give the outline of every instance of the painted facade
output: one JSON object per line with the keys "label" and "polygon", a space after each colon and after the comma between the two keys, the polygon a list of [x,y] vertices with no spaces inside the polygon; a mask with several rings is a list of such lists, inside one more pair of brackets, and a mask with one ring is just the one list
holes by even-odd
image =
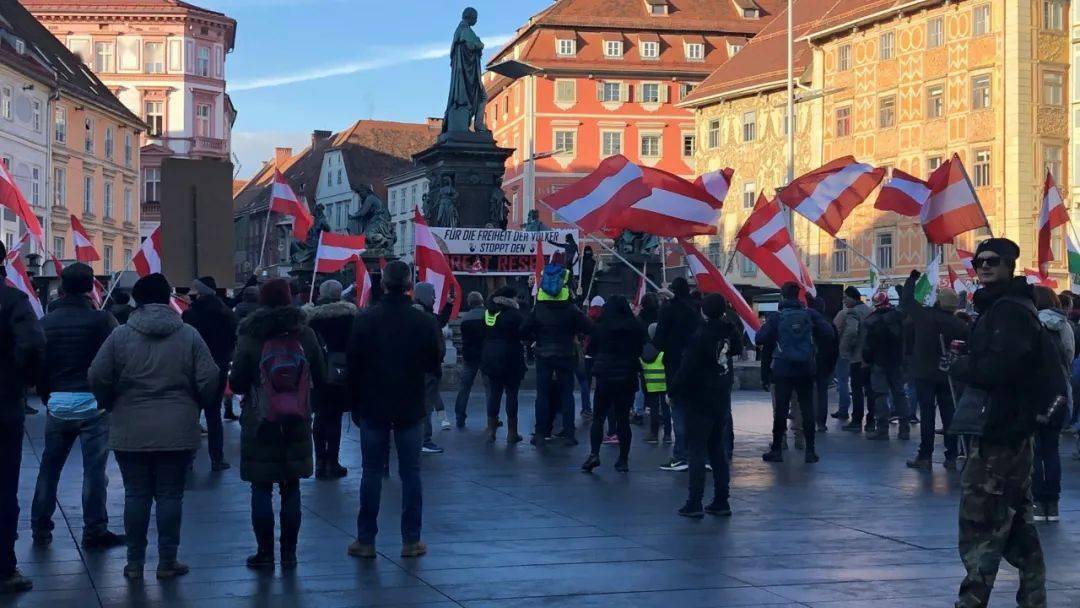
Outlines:
{"label": "painted facade", "polygon": [[[0,158],[14,178],[17,185],[32,206],[46,232],[50,233],[48,222],[49,218],[48,173],[50,165],[49,158],[47,111],[50,87],[46,76],[30,77],[23,73],[0,63]],[[0,213],[0,238],[6,247],[12,249],[26,229],[11,210],[4,207]]]}

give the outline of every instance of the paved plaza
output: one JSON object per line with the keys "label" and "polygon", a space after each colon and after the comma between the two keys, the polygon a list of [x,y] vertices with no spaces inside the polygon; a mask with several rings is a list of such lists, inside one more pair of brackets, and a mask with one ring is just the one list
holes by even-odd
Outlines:
{"label": "paved plaza", "polygon": [[[769,405],[765,392],[739,392],[735,397],[736,442],[732,486],[732,519],[685,520],[674,515],[686,492],[686,475],[656,469],[669,455],[664,446],[645,446],[638,426],[629,475],[613,472],[615,447],[604,447],[603,466],[590,476],[578,471],[588,447],[536,449],[524,442],[514,448],[484,443],[482,400],[474,394],[467,431],[435,431],[446,454],[424,457],[424,535],[430,554],[418,559],[399,559],[397,475],[385,484],[378,560],[360,562],[344,552],[355,533],[360,453],[356,430],[348,426],[343,443],[343,462],[351,471],[343,481],[303,481],[304,512],[296,571],[257,574],[243,565],[255,545],[249,522],[249,489],[238,477],[239,427],[226,422],[226,451],[234,469],[211,475],[205,451],[200,452],[185,497],[181,558],[193,568],[189,576],[159,584],[150,565],[143,583],[130,583],[121,577],[125,550],[82,554],[74,539],[81,538],[81,466],[76,448],[64,473],[54,544],[45,550],[32,547],[28,519],[44,423],[42,414],[28,418],[30,440],[25,446],[20,496],[23,509],[17,550],[23,572],[34,579],[34,592],[0,600],[0,606],[87,607],[95,606],[302,607],[524,608],[607,607],[693,608],[751,606],[837,608],[923,608],[951,605],[963,570],[955,549],[959,475],[937,466],[931,474],[904,467],[915,442],[871,442],[837,429],[835,420],[818,444],[823,461],[810,467],[797,456],[778,466],[761,462],[769,427]],[[1065,456],[1061,523],[1039,526],[1049,570],[1050,607],[1080,606],[1080,463]],[[111,462],[109,504],[113,530],[121,533],[123,492],[115,462]],[[1004,564],[994,596],[994,606],[1015,605],[1016,571]],[[523,421],[531,423],[532,393],[523,394]]]}

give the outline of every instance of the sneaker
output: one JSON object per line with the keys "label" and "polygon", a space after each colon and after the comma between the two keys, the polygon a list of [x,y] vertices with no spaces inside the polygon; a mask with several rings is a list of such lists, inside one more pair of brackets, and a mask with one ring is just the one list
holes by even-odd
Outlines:
{"label": "sneaker", "polygon": [[24,413],[27,415],[34,415],[38,413],[38,409],[37,409],[27,404],[25,405],[24,406]]}
{"label": "sneaker", "polygon": [[1037,522],[1047,522],[1047,508],[1045,504],[1046,503],[1036,502],[1033,509],[1033,520]]}
{"label": "sneaker", "polygon": [[401,552],[401,557],[408,558],[418,557],[426,554],[427,550],[426,544],[421,541],[415,541],[417,542],[405,543],[403,546]]}
{"label": "sneaker", "polygon": [[466,423],[464,418],[458,418],[456,421],[456,427],[459,429],[463,429],[466,427]]}
{"label": "sneaker", "polygon": [[812,464],[816,463],[820,461],[820,457],[816,453],[815,451],[807,451],[804,456],[804,462],[808,464]]}
{"label": "sneaker", "polygon": [[783,462],[783,456],[782,451],[771,449],[762,455],[762,460],[766,462],[772,462],[776,463]]}
{"label": "sneaker", "polygon": [[83,537],[82,544],[82,548],[86,550],[107,549],[125,545],[125,536],[106,531],[102,534],[91,537]]}
{"label": "sneaker", "polygon": [[1053,501],[1045,503],[1046,515],[1046,521],[1051,522],[1059,522],[1060,518],[1058,505],[1058,501]]}
{"label": "sneaker", "polygon": [[0,594],[9,594],[26,592],[32,590],[33,584],[31,580],[23,576],[17,568],[7,577],[0,579]]}
{"label": "sneaker", "polygon": [[920,424],[919,418],[916,415],[912,414],[909,419],[909,423],[913,425],[917,425]]}
{"label": "sneaker", "polygon": [[230,462],[222,461],[212,463],[211,468],[211,472],[219,472],[227,470],[231,468]]}
{"label": "sneaker", "polygon": [[705,466],[705,470],[711,472],[713,469],[712,465],[710,463],[706,463]]}
{"label": "sneaker", "polygon": [[915,469],[932,470],[932,462],[929,457],[917,456],[917,457],[906,462],[906,466]]}
{"label": "sneaker", "polygon": [[444,449],[431,441],[427,441],[422,444],[422,452],[432,454],[440,454],[444,452]]}
{"label": "sneaker", "polygon": [[648,434],[644,440],[645,444],[655,445],[659,445],[659,440],[658,436],[653,434]]}
{"label": "sneaker", "polygon": [[444,430],[450,430],[452,427],[452,425],[448,418],[444,418],[441,422],[441,429]]}
{"label": "sneaker", "polygon": [[891,415],[889,419],[889,423],[892,424],[899,424],[899,416],[895,415]]}
{"label": "sneaker", "polygon": [[677,514],[683,517],[689,518],[700,519],[704,517],[704,511],[700,505],[692,505],[687,503],[677,511]]}
{"label": "sneaker", "polygon": [[849,423],[842,426],[841,430],[858,433],[862,431],[862,425],[861,421],[853,421]]}
{"label": "sneaker", "polygon": [[365,544],[357,540],[350,544],[347,549],[347,555],[354,557],[368,559],[372,559],[376,557],[376,549],[374,544]]}
{"label": "sneaker", "polygon": [[190,568],[185,564],[174,560],[169,562],[159,563],[156,573],[156,577],[160,580],[168,580],[185,575],[190,572]]}
{"label": "sneaker", "polygon": [[604,437],[602,443],[605,445],[616,445],[620,442],[617,435],[608,435]]}
{"label": "sneaker", "polygon": [[680,472],[688,470],[688,464],[686,460],[672,458],[669,463],[660,467],[661,470],[677,472]]}
{"label": "sneaker", "polygon": [[713,502],[704,508],[704,512],[712,515],[728,517],[732,515],[732,511],[728,501],[726,500],[715,499]]}

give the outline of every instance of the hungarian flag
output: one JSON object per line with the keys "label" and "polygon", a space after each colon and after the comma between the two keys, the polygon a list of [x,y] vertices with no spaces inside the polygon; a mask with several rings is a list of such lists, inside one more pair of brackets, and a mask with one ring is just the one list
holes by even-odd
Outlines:
{"label": "hungarian flag", "polygon": [[4,261],[4,266],[6,273],[5,281],[9,286],[18,290],[27,295],[30,305],[38,319],[44,317],[44,310],[31,281],[28,275],[21,255],[17,254],[18,249],[13,257],[10,253]]}
{"label": "hungarian flag", "polygon": [[752,343],[761,327],[760,320],[751,307],[742,296],[727,279],[720,270],[689,242],[684,240],[680,240],[680,245],[685,254],[686,264],[695,278],[700,291],[704,293],[720,293],[735,311],[742,321],[744,327]]}
{"label": "hungarian flag", "polygon": [[614,155],[603,160],[596,170],[567,187],[541,200],[561,220],[575,225],[587,233],[597,232],[606,227],[612,218],[649,194],[650,190],[642,183],[643,169],[621,155]]}
{"label": "hungarian flag", "polygon": [[365,238],[362,234],[357,236],[325,232],[320,233],[316,255],[315,272],[322,273],[333,273],[338,272],[355,259],[358,259],[365,250]]}
{"label": "hungarian flag", "polygon": [[161,226],[159,225],[143,242],[139,250],[133,258],[132,262],[135,269],[141,278],[150,274],[162,272],[161,249]]}
{"label": "hungarian flag", "polygon": [[927,181],[931,191],[930,197],[920,213],[920,219],[928,241],[934,244],[950,244],[955,236],[987,225],[986,217],[973,187],[958,155],[954,154],[950,160],[946,161],[933,172]]}
{"label": "hungarian flag", "polygon": [[918,279],[914,287],[914,295],[916,300],[920,302],[925,306],[932,306],[936,301],[939,284],[940,264],[940,257],[936,255],[929,262],[925,271]]}
{"label": "hungarian flag", "polygon": [[1069,273],[1080,275],[1080,245],[1077,244],[1072,234],[1066,234],[1066,241],[1068,268]]}
{"label": "hungarian flag", "polygon": [[546,258],[543,252],[543,245],[544,241],[541,239],[536,242],[535,254],[533,268],[533,277],[532,296],[535,298],[538,294],[540,286],[543,270],[546,263]]}
{"label": "hungarian flag", "polygon": [[7,167],[0,163],[0,205],[9,209],[26,224],[27,230],[36,240],[40,247],[43,243],[43,229],[37,217],[34,213],[30,205],[21,192]]}
{"label": "hungarian flag", "polygon": [[293,234],[295,239],[299,241],[306,240],[314,221],[306,203],[297,196],[280,171],[275,169],[271,190],[270,211],[276,212],[293,217]]}
{"label": "hungarian flag", "polygon": [[[606,235],[615,236],[623,230],[643,232],[663,237],[684,237],[717,234],[724,198],[718,198],[706,188],[706,184],[716,193],[726,195],[733,169],[727,169],[702,176],[694,183],[662,170],[648,167],[640,167],[642,175],[639,181],[644,190],[644,196],[622,211],[611,216],[604,226]],[[637,189],[632,186],[626,189],[627,193]]]}
{"label": "hungarian flag", "polygon": [[415,247],[414,260],[418,276],[420,282],[427,282],[434,286],[436,298],[434,305],[434,310],[437,314],[442,310],[449,298],[452,288],[456,292],[451,311],[451,319],[456,318],[460,311],[462,297],[461,288],[452,271],[448,261],[436,242],[429,228],[419,210],[414,210]]}
{"label": "hungarian flag", "polygon": [[354,259],[356,263],[355,270],[355,285],[354,292],[356,305],[360,308],[364,308],[370,303],[372,292],[372,284],[371,277],[361,257],[357,255]]}
{"label": "hungarian flag", "polygon": [[816,291],[808,270],[799,258],[779,204],[775,200],[770,202],[760,194],[758,203],[737,235],[736,250],[755,263],[764,274],[778,286],[791,282],[798,283],[808,293],[816,296]]}
{"label": "hungarian flag", "polygon": [[85,229],[77,217],[72,214],[70,220],[75,248],[75,256],[77,261],[86,263],[94,261],[100,260],[100,256],[94,247]]}
{"label": "hungarian flag", "polygon": [[1043,278],[1047,277],[1049,262],[1054,260],[1051,241],[1053,229],[1068,223],[1068,214],[1065,208],[1059,191],[1051,174],[1048,170],[1044,184],[1042,203],[1039,216],[1037,265],[1040,273]]}
{"label": "hungarian flag", "polygon": [[1038,270],[1032,269],[1025,269],[1024,272],[1025,277],[1028,284],[1037,286],[1041,286],[1056,290],[1058,286],[1057,281],[1048,277],[1043,277]]}
{"label": "hungarian flag", "polygon": [[885,170],[857,162],[852,156],[844,156],[797,178],[781,190],[778,195],[779,200],[833,236],[837,234],[847,216],[868,197],[884,177]]}
{"label": "hungarian flag", "polygon": [[971,252],[957,248],[956,253],[970,280],[974,280],[977,278],[977,274],[974,268],[974,254]]}
{"label": "hungarian flag", "polygon": [[892,211],[900,215],[911,217],[918,217],[923,207],[929,198],[930,190],[926,182],[907,173],[894,169],[890,180],[881,187],[874,208],[885,211]]}

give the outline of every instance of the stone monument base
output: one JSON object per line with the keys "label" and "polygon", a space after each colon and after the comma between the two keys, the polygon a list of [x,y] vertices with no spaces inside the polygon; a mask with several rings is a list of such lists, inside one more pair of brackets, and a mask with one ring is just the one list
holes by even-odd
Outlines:
{"label": "stone monument base", "polygon": [[457,204],[459,227],[481,228],[489,226],[491,216],[490,201],[493,188],[500,188],[507,158],[513,154],[514,150],[497,146],[491,132],[457,132],[441,134],[435,145],[414,155],[413,160],[426,169],[433,193],[445,176],[449,176],[458,195]]}

